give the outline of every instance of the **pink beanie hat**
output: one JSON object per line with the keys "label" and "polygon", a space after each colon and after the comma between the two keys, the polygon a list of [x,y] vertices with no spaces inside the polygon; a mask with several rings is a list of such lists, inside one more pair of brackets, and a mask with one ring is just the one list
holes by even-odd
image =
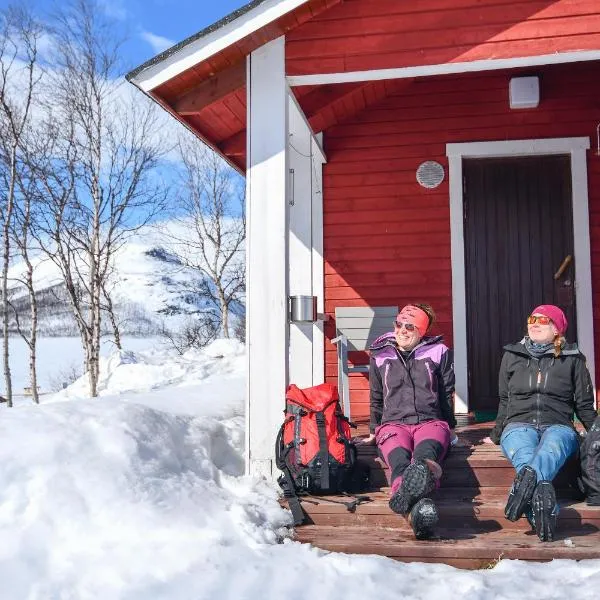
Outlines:
{"label": "pink beanie hat", "polygon": [[563,311],[558,307],[554,305],[540,305],[533,310],[531,314],[540,314],[549,317],[553,322],[561,336],[563,336],[568,326],[568,321]]}

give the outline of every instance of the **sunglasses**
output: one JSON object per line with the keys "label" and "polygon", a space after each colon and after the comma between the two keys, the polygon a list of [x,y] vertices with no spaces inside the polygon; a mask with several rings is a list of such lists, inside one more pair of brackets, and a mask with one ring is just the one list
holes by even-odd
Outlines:
{"label": "sunglasses", "polygon": [[414,324],[395,321],[394,322],[395,328],[402,329],[403,326],[407,331],[411,332],[416,330],[417,329],[415,325]]}
{"label": "sunglasses", "polygon": [[548,325],[552,323],[552,321],[549,317],[545,316],[530,315],[527,319],[527,323],[530,325],[536,324],[537,323],[541,325]]}

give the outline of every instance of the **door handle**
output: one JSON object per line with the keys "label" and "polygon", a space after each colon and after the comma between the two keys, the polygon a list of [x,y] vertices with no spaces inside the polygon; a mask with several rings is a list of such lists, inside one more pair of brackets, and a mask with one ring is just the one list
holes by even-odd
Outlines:
{"label": "door handle", "polygon": [[572,260],[572,256],[573,255],[569,254],[564,259],[558,269],[555,273],[554,276],[554,280],[558,280],[562,276],[566,269],[568,267]]}

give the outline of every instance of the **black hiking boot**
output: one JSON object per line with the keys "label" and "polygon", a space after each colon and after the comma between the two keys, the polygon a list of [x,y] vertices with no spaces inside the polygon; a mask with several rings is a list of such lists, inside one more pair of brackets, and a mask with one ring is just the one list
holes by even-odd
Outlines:
{"label": "black hiking boot", "polygon": [[550,481],[540,481],[536,487],[532,499],[532,505],[533,519],[537,535],[541,541],[553,541],[556,529],[558,512],[558,508],[555,491],[553,485]]}
{"label": "black hiking boot", "polygon": [[433,474],[427,465],[424,461],[416,461],[408,466],[403,474],[403,479],[399,488],[389,501],[390,508],[395,512],[404,516],[408,514],[413,505],[428,494],[435,489],[435,479]]}
{"label": "black hiking boot", "polygon": [[526,508],[524,513],[527,520],[533,532],[536,532],[535,518],[531,504],[529,504]]}
{"label": "black hiking boot", "polygon": [[434,502],[428,498],[421,498],[412,508],[408,516],[408,520],[414,532],[416,539],[421,540],[430,538],[433,534],[433,530],[439,519],[438,511]]}
{"label": "black hiking boot", "polygon": [[530,501],[536,486],[537,480],[536,472],[530,466],[525,466],[516,476],[510,489],[504,513],[507,519],[511,521],[516,521],[522,516]]}

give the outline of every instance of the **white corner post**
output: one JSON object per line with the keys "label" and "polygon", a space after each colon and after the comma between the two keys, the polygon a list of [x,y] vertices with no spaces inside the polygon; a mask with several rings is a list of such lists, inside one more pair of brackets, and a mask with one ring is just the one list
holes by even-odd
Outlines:
{"label": "white corner post", "polygon": [[285,74],[285,37],[280,37],[260,47],[249,55],[247,61],[247,253],[246,332],[247,362],[246,429],[246,473],[273,478],[277,472],[274,462],[275,437],[282,420],[285,403],[284,395],[288,379],[288,184],[288,95]]}
{"label": "white corner post", "polygon": [[[318,311],[323,312],[322,200],[322,167],[325,157],[318,141],[290,89],[289,94],[289,257],[289,282],[290,296],[301,295],[316,296]],[[290,323],[289,380],[300,387],[307,387],[324,382],[324,341],[322,320],[317,322]]]}
{"label": "white corner post", "polygon": [[[323,145],[323,133],[318,133],[312,141],[314,170],[312,185],[312,226],[313,236],[312,259],[313,281],[313,292],[317,297],[317,309],[320,314],[325,314],[324,295],[325,280],[324,271],[323,215],[324,194],[323,177],[323,165],[327,159],[322,151]],[[312,349],[313,357],[313,386],[325,382],[325,345],[324,322],[320,320],[314,324]]]}

